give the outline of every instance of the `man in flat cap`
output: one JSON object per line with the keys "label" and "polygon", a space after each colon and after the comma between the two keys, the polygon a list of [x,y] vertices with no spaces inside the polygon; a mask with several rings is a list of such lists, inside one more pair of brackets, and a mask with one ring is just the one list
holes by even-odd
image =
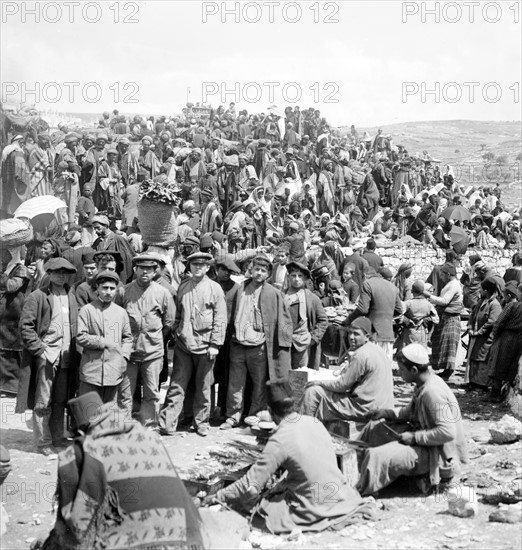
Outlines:
{"label": "man in flat cap", "polygon": [[80,395],[93,391],[97,392],[104,403],[117,401],[118,388],[127,372],[127,363],[132,349],[133,341],[128,314],[123,308],[113,303],[120,281],[118,275],[111,271],[101,271],[95,276],[95,280],[97,296],[95,300],[81,308],[78,317],[78,325],[77,342],[82,348],[82,356],[80,366],[80,384],[79,391]]}
{"label": "man in flat cap", "polygon": [[292,369],[307,367],[315,369],[319,368],[321,352],[321,342],[328,325],[328,319],[320,299],[306,287],[311,275],[309,269],[303,264],[296,262],[289,262],[287,266],[289,286],[284,295],[293,323],[293,329],[291,355],[291,365]]}
{"label": "man in flat cap", "polygon": [[[162,369],[165,350],[164,342],[170,335],[174,322],[176,312],[174,302],[169,291],[153,280],[159,264],[156,257],[145,254],[140,254],[133,259],[134,269],[137,278],[124,287],[121,303],[129,316],[133,340],[133,345],[127,369],[130,384],[131,396],[135,391],[139,372],[141,378],[143,394],[139,416],[141,422],[145,425],[155,426],[157,422],[157,414],[159,406],[159,377]],[[131,412],[131,403],[126,403],[127,414]]]}
{"label": "man in flat cap", "polygon": [[181,283],[178,291],[176,317],[173,331],[176,340],[171,381],[159,418],[160,433],[167,435],[174,434],[182,410],[186,391],[193,374],[195,378],[195,386],[193,406],[194,426],[199,436],[208,436],[211,398],[212,371],[220,348],[225,338],[227,310],[223,291],[217,283],[209,279],[207,275],[213,257],[208,253],[196,252],[187,259],[192,276]]}
{"label": "man in flat cap", "polygon": [[[371,447],[362,451],[360,468],[361,476],[357,486],[362,495],[370,495],[387,486],[400,476],[425,476],[429,478],[428,485],[434,486],[443,481],[449,481],[461,462],[467,462],[466,442],[460,409],[454,394],[444,381],[434,373],[429,365],[428,351],[420,344],[415,343],[405,346],[397,356],[400,374],[406,383],[412,383],[416,386],[411,402],[398,410],[391,408],[373,411],[369,416],[373,421],[368,424],[358,437]],[[392,424],[393,432],[386,428],[386,424]]]}
{"label": "man in flat cap", "polygon": [[313,416],[324,422],[331,420],[346,420],[365,421],[368,413],[373,410],[393,406],[393,379],[391,362],[381,348],[369,340],[372,330],[372,325],[368,318],[361,317],[354,320],[348,328],[348,339],[352,355],[348,362],[344,364],[340,375],[333,380],[309,382],[306,386],[301,405],[301,412],[306,415]]}
{"label": "man in flat cap", "polygon": [[268,379],[287,377],[290,369],[290,350],[292,343],[293,322],[282,294],[267,282],[272,266],[270,259],[266,254],[259,254],[253,259],[252,276],[240,285],[235,292],[231,292],[227,299],[230,303],[227,338],[230,343],[230,373],[226,412],[227,420],[220,428],[231,429],[239,424],[243,411],[244,396],[247,372],[252,380],[252,390],[249,416],[254,415],[265,408],[266,403],[265,384]]}
{"label": "man in flat cap", "polygon": [[64,444],[64,419],[65,407],[70,395],[73,372],[78,310],[75,297],[67,285],[67,277],[77,270],[70,262],[60,257],[49,259],[43,266],[49,277],[49,283],[31,293],[25,301],[20,321],[20,330],[24,348],[22,358],[19,391],[17,397],[16,412],[23,413],[28,408],[33,410],[33,433],[37,451],[47,456],[53,453],[52,445],[59,447]]}
{"label": "man in flat cap", "polygon": [[[288,379],[276,379],[266,384],[267,404],[273,420],[278,427],[268,441],[260,458],[241,479],[210,497],[205,503],[224,502],[240,511],[250,513],[255,510],[270,532],[275,534],[290,533],[296,529],[312,532],[322,531],[335,524],[344,522],[357,513],[357,508],[364,503],[358,493],[348,484],[337,466],[332,439],[322,424],[309,417],[298,415],[294,410],[294,400]],[[286,470],[287,475],[269,491],[264,488],[279,468]],[[333,498],[328,497],[328,490],[335,487]]]}

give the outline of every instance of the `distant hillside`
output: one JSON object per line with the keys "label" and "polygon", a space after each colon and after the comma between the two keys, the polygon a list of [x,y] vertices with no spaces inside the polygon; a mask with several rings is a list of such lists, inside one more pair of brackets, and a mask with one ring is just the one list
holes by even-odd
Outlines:
{"label": "distant hillside", "polygon": [[[522,204],[522,177],[521,173],[522,137],[522,122],[452,120],[454,121],[430,121],[401,123],[369,128],[358,128],[359,133],[367,130],[373,137],[381,127],[384,134],[391,134],[395,145],[403,145],[410,154],[422,153],[425,149],[434,158],[442,160],[444,164],[452,164],[460,184],[493,185],[498,181],[502,184],[505,201],[513,206]],[[341,131],[349,131],[349,127],[343,127]],[[489,163],[483,156],[489,156]]]}

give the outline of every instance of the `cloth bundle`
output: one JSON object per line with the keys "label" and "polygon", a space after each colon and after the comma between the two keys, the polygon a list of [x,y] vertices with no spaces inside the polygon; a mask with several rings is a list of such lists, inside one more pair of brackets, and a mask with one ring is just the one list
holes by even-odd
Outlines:
{"label": "cloth bundle", "polygon": [[27,244],[33,239],[33,230],[31,225],[20,219],[14,218],[9,218],[11,219],[0,220],[0,243],[6,247],[13,247]]}

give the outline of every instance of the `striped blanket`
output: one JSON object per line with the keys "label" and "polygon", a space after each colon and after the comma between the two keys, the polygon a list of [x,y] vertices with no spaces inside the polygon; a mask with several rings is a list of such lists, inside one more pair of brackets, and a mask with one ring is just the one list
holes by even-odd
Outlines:
{"label": "striped blanket", "polygon": [[44,550],[66,549],[70,550],[91,548],[156,550],[181,549],[199,550],[204,548],[200,516],[177,473],[164,446],[155,434],[143,428],[140,424],[119,422],[110,414],[89,430],[87,436],[77,438],[73,444],[59,455],[57,495],[58,509],[55,527],[43,546]]}

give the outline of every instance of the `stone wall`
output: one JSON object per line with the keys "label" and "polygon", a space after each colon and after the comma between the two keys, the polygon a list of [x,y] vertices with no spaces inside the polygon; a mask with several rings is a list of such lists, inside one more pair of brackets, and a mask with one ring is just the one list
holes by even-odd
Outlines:
{"label": "stone wall", "polygon": [[[445,252],[440,249],[435,250],[431,247],[410,245],[386,248],[378,248],[376,251],[383,259],[386,266],[391,268],[395,275],[400,265],[407,262],[413,266],[412,280],[420,279],[424,280],[428,277],[432,270],[434,265],[444,263],[445,256]],[[486,250],[474,249],[470,249],[464,256],[458,269],[458,277],[462,272],[462,267],[469,265],[469,256],[475,254],[479,254],[487,265],[495,270],[502,276],[505,270],[512,264],[511,259],[515,252],[514,250],[491,249]]]}

